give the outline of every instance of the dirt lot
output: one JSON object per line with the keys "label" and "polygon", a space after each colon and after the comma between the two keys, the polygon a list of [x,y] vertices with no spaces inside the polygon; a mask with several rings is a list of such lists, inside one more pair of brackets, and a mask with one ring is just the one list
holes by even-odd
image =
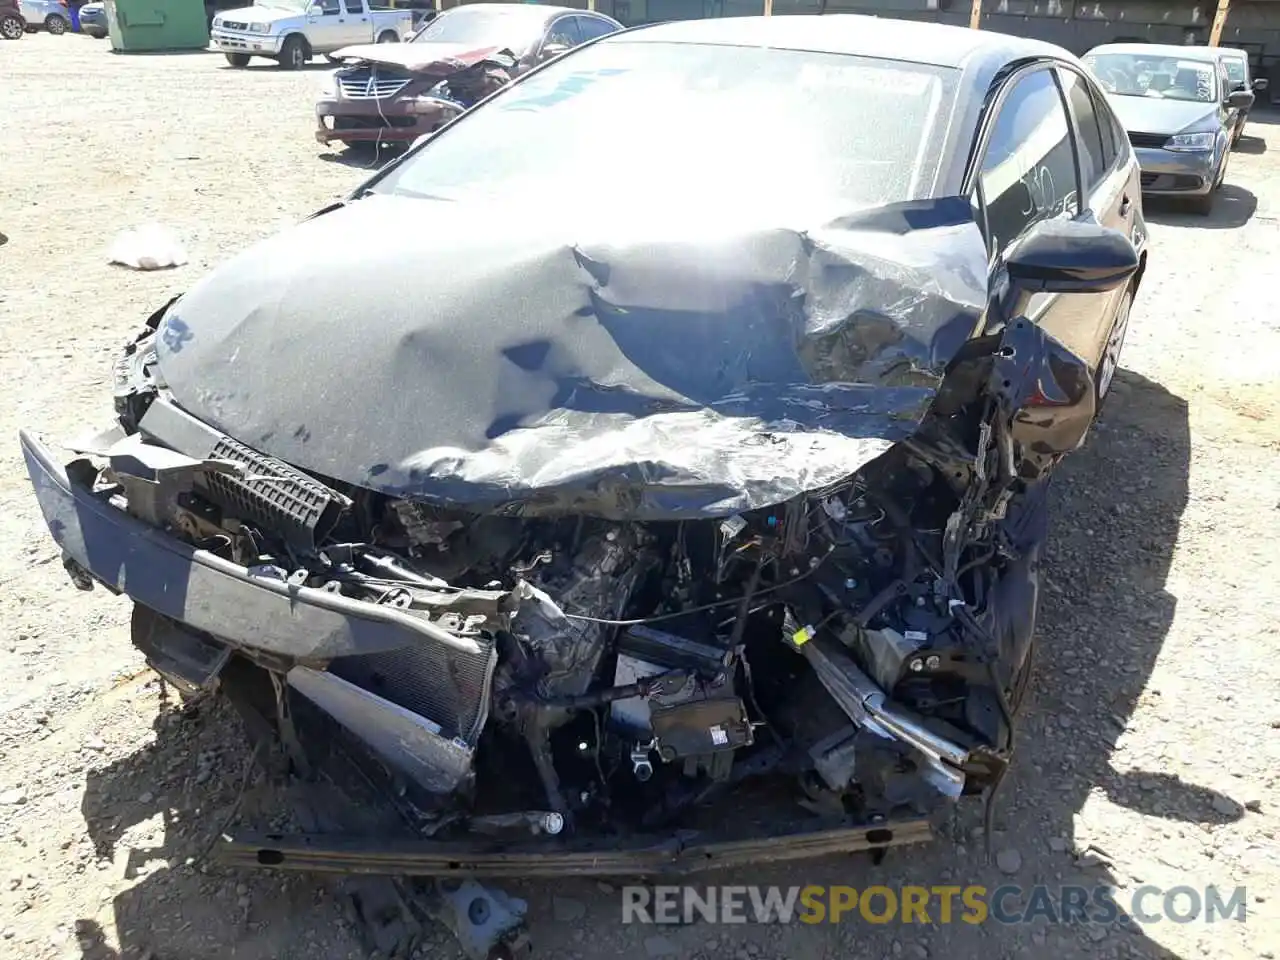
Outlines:
{"label": "dirt lot", "polygon": [[[936,846],[896,851],[877,867],[863,857],[743,872],[720,883],[1119,884],[1123,896],[1142,884],[1247,887],[1247,921],[1096,928],[925,924],[647,928],[621,925],[618,893],[593,881],[515,886],[529,901],[538,952],[558,958],[700,956],[750,958],[1270,957],[1280,950],[1280,779],[1280,589],[1274,569],[1280,542],[1280,325],[1275,278],[1280,238],[1280,127],[1260,117],[1231,165],[1220,206],[1207,221],[1149,205],[1153,259],[1134,316],[1123,370],[1101,429],[1061,479],[1033,702],[1020,730],[1019,756],[997,815],[999,866],[982,861],[978,810],[965,810]],[[259,958],[363,956],[327,881],[228,874],[202,860],[213,835],[232,815],[245,764],[243,741],[230,717],[213,707],[183,715],[167,707],[127,641],[127,604],[104,594],[72,591],[38,514],[14,440],[20,424],[62,437],[109,413],[108,375],[116,349],[148,313],[222,258],[352,188],[364,176],[313,143],[311,106],[319,72],[283,73],[268,65],[234,72],[216,55],[121,57],[89,38],[34,36],[0,46],[0,233],[0,375],[11,397],[0,410],[0,812],[0,956],[19,958]],[[154,219],[179,230],[194,261],[176,272],[139,275],[105,265],[104,250],[117,230]],[[265,825],[278,801],[252,777],[238,817]],[[420,955],[451,960],[457,948],[439,931]]]}

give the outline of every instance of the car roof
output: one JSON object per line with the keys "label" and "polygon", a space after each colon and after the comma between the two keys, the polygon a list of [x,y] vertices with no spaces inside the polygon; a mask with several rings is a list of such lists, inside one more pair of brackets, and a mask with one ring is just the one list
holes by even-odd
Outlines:
{"label": "car roof", "polygon": [[1195,46],[1171,44],[1125,43],[1101,44],[1089,50],[1087,55],[1102,53],[1126,53],[1145,54],[1157,56],[1174,57],[1187,60],[1214,60],[1222,48],[1213,48],[1205,46]]}
{"label": "car roof", "polygon": [[601,14],[583,9],[542,4],[522,3],[486,3],[467,3],[441,11],[442,14],[464,9],[472,12],[479,11],[489,11],[510,12],[519,11],[531,17],[540,14],[545,17],[562,13],[571,13],[608,18]]}
{"label": "car roof", "polygon": [[950,25],[848,14],[815,16],[730,17],[660,23],[627,31],[613,42],[654,41],[739,46],[755,46],[861,56],[871,56],[952,68],[970,68],[984,64],[1001,66],[1012,61],[1041,57],[1075,60],[1074,56],[1061,47],[1041,41]]}
{"label": "car roof", "polygon": [[606,20],[613,19],[592,10],[581,10],[568,6],[551,6],[547,4],[503,4],[473,3],[454,6],[446,10],[441,10],[435,17],[465,9],[469,13],[498,13],[515,14],[532,19],[549,19],[563,13],[579,13],[587,17],[598,17]]}
{"label": "car roof", "polygon": [[1247,53],[1243,50],[1237,48],[1221,47],[1213,47],[1206,45],[1194,45],[1183,48],[1184,49],[1196,51],[1206,54],[1211,57],[1221,59],[1228,59],[1232,58],[1243,59],[1247,59]]}

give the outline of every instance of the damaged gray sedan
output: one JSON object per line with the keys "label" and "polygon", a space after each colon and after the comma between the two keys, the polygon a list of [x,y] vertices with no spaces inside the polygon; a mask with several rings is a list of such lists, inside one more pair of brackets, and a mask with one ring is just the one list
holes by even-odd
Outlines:
{"label": "damaged gray sedan", "polygon": [[[188,692],[217,688],[284,743],[296,779],[341,767],[395,811],[394,827],[341,818],[308,834],[235,836],[221,855],[245,866],[412,876],[646,875],[867,849],[927,839],[930,815],[962,795],[994,793],[1010,760],[1016,713],[1029,676],[1050,480],[1058,463],[1085,440],[1111,382],[1146,258],[1137,165],[1102,95],[1068,52],[996,33],[871,18],[829,16],[705,20],[637,28],[583,46],[496,93],[336,204],[229,261],[153,314],[115,367],[115,427],[75,446],[69,463],[27,432],[20,439],[40,506],[77,587],[100,585],[134,600],[134,640],[158,672]],[[519,910],[497,897],[455,927],[474,954],[510,948]],[[451,883],[445,898],[482,896]]]}

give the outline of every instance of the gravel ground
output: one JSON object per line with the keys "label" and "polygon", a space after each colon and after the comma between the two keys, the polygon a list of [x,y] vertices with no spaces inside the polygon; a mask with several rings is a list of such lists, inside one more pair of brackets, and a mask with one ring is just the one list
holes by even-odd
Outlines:
{"label": "gravel ground", "polygon": [[[1247,921],[1094,928],[949,924],[644,928],[621,925],[618,894],[592,881],[514,885],[531,903],[531,926],[540,954],[564,958],[685,956],[768,958],[1270,957],[1280,949],[1278,818],[1280,586],[1272,568],[1280,538],[1280,335],[1272,280],[1280,231],[1280,121],[1259,118],[1233,160],[1219,209],[1207,220],[1148,204],[1153,256],[1133,319],[1124,365],[1102,427],[1062,476],[1040,633],[1040,661],[1016,761],[996,817],[998,864],[983,860],[979,811],[964,809],[938,844],[894,852],[878,867],[861,857],[739,872],[720,883],[1032,883],[1139,884],[1248,887]],[[109,415],[108,371],[116,350],[147,314],[222,258],[352,188],[364,174],[313,143],[311,106],[319,72],[283,73],[268,65],[235,72],[214,55],[120,57],[87,37],[35,35],[0,46],[4,80],[0,87],[0,229],[10,240],[0,251],[0,378],[15,389],[0,411],[0,677],[0,957],[165,959],[363,956],[325,880],[231,875],[201,860],[212,838],[233,813],[245,765],[242,735],[225,711],[209,706],[183,713],[168,704],[128,644],[124,601],[71,590],[37,511],[13,438],[20,424],[62,437]],[[105,250],[117,230],[154,220],[175,228],[189,245],[192,264],[173,272],[140,275],[105,265]],[[251,781],[238,816],[259,824],[273,816],[273,797]],[[422,955],[452,960],[457,948],[441,933]]]}

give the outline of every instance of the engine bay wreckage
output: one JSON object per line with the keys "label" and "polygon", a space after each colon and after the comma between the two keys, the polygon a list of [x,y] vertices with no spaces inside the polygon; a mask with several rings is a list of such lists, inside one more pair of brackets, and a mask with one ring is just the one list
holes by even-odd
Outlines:
{"label": "engine bay wreckage", "polygon": [[[452,879],[438,889],[473,955],[511,949],[521,907],[493,893],[476,920],[477,878],[571,874],[642,876],[885,847],[929,838],[929,818],[960,796],[993,793],[1009,763],[1015,715],[1029,672],[1049,479],[1056,463],[1085,439],[1096,406],[1090,367],[1027,319],[990,315],[986,249],[967,200],[914,201],[795,229],[770,226],[711,241],[631,241],[603,226],[523,224],[495,235],[458,206],[443,205],[424,232],[415,200],[374,195],[337,205],[232,260],[153,314],[115,366],[115,426],[60,457],[27,431],[20,439],[39,503],[76,586],[99,584],[134,599],[134,641],[163,676],[185,691],[218,689],[279,736],[303,781],[338,756],[395,811],[395,826],[225,837],[220,856],[242,866]],[[375,230],[384,239],[374,259],[299,256]]]}

